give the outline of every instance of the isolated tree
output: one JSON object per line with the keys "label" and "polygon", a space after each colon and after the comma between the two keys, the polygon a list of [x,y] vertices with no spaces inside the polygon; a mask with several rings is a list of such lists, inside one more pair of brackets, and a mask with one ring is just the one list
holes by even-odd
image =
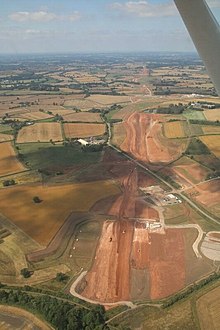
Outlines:
{"label": "isolated tree", "polygon": [[27,269],[29,268],[23,268],[23,270],[22,268],[20,272],[21,274],[24,278],[29,278],[31,276],[32,272]]}
{"label": "isolated tree", "polygon": [[34,196],[33,199],[34,203],[40,203],[42,201],[38,196]]}

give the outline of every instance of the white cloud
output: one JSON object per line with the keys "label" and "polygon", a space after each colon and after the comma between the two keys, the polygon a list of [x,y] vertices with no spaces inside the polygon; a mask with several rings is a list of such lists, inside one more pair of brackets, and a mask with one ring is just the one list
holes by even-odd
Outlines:
{"label": "white cloud", "polygon": [[120,3],[116,2],[109,6],[113,9],[118,10],[126,14],[129,14],[134,15],[140,17],[154,17],[171,16],[176,14],[176,9],[172,1],[160,4],[153,4],[148,2],[150,1],[129,1],[124,3]]}
{"label": "white cloud", "polygon": [[33,21],[40,22],[46,22],[51,21],[58,18],[56,14],[44,11],[31,12],[25,11],[23,12],[15,12],[9,15],[9,18],[14,21],[19,22]]}
{"label": "white cloud", "polygon": [[77,11],[75,11],[70,15],[69,14],[68,19],[71,21],[75,21],[80,19],[81,18],[81,14]]}
{"label": "white cloud", "polygon": [[81,14],[77,11],[75,11],[71,14],[67,16],[63,15],[58,15],[54,13],[46,11],[40,11],[32,12],[24,11],[22,12],[15,12],[9,15],[9,18],[13,21],[19,22],[20,23],[29,21],[38,22],[49,22],[55,20],[65,20],[67,19],[73,22],[80,19],[81,18]]}

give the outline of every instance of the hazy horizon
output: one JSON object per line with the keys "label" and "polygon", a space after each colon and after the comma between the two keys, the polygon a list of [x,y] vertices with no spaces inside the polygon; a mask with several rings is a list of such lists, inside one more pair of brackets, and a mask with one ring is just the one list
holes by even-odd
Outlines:
{"label": "hazy horizon", "polygon": [[[130,1],[98,0],[91,1],[85,0],[77,0],[73,2],[68,0],[61,2],[57,0],[52,2],[51,0],[32,2],[25,0],[18,1],[14,0],[10,1],[0,0],[1,13],[0,18],[0,37],[1,45],[0,54],[73,53],[111,53],[152,52],[195,52],[195,49],[173,1],[169,0]],[[207,0],[217,20],[220,21],[220,0]]]}

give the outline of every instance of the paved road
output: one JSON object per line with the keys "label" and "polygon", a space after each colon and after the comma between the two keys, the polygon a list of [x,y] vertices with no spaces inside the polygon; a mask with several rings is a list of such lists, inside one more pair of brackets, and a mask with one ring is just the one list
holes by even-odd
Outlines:
{"label": "paved road", "polygon": [[137,305],[134,304],[130,301],[118,301],[114,303],[105,303],[94,300],[89,299],[83,296],[82,296],[76,292],[76,288],[78,284],[83,278],[87,273],[87,271],[83,271],[80,275],[75,281],[72,285],[70,289],[70,293],[74,296],[80,299],[88,302],[92,304],[101,304],[107,306],[111,306],[126,305],[130,308],[132,309],[137,308]]}

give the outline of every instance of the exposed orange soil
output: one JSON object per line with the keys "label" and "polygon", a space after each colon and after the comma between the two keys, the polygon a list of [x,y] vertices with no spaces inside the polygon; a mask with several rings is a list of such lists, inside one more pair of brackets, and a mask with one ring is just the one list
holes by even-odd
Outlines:
{"label": "exposed orange soil", "polygon": [[125,217],[135,217],[135,210],[137,194],[137,172],[134,168],[127,177],[125,177],[123,181],[123,194],[117,198],[117,200],[113,203],[112,207],[109,212],[110,215],[114,215],[120,219],[124,218]]}
{"label": "exposed orange soil", "polygon": [[174,293],[183,288],[185,283],[185,270],[184,243],[183,232],[178,229],[167,229],[165,235],[153,233],[149,234],[150,242],[150,291],[151,299],[159,299],[165,297]]}
{"label": "exposed orange soil", "polygon": [[24,127],[19,131],[17,139],[17,143],[36,142],[40,141],[41,142],[49,142],[50,140],[55,141],[62,141],[63,139],[61,129],[61,127],[59,123],[36,123],[36,124]]}
{"label": "exposed orange soil", "polygon": [[146,231],[145,225],[140,226],[140,224],[136,223],[134,231],[131,258],[131,262],[132,268],[139,269],[145,269],[149,267],[149,239],[149,233],[147,229]]}
{"label": "exposed orange soil", "polygon": [[135,215],[137,218],[152,219],[158,220],[159,218],[158,211],[157,213],[156,209],[149,207],[147,203],[146,202],[142,200],[139,200],[135,202]]}
{"label": "exposed orange soil", "polygon": [[0,151],[1,149],[0,156],[0,175],[4,175],[25,170],[25,167],[19,162],[17,158],[14,150],[10,142],[4,142],[0,144]]}
{"label": "exposed orange soil", "polygon": [[68,114],[64,116],[63,115],[63,119],[66,121],[79,122],[98,122],[102,123],[103,122],[99,114],[98,113],[82,112],[73,112]]}
{"label": "exposed orange soil", "polygon": [[[97,200],[104,198],[108,196],[117,195],[119,191],[118,187],[111,181],[97,181],[86,183],[44,186],[40,184],[14,186],[0,190],[0,212],[12,221],[26,233],[42,245],[47,245],[57,232],[69,214],[74,210],[74,212],[87,212]],[[38,196],[43,202],[36,204],[32,201],[34,196]],[[9,207],[9,205],[13,205],[13,207]]]}
{"label": "exposed orange soil", "polygon": [[120,300],[129,300],[130,298],[129,294],[130,282],[130,266],[129,261],[130,251],[130,247],[132,243],[133,231],[133,223],[130,221],[105,221],[96,254],[96,256],[92,268],[86,276],[86,282],[87,284],[83,292],[83,296],[103,302],[112,302]]}
{"label": "exposed orange soil", "polygon": [[103,135],[105,132],[106,128],[105,124],[94,124],[74,123],[65,123],[64,126],[65,136],[68,138],[79,138],[97,136]]}
{"label": "exposed orange soil", "polygon": [[168,139],[162,136],[161,129],[161,123],[159,123],[159,115],[151,114],[139,113],[135,112],[129,116],[127,120],[124,124],[126,129],[126,138],[121,145],[121,149],[131,154],[139,160],[150,163],[166,163],[171,161],[177,158],[183,150],[185,146],[185,144],[175,142]]}

